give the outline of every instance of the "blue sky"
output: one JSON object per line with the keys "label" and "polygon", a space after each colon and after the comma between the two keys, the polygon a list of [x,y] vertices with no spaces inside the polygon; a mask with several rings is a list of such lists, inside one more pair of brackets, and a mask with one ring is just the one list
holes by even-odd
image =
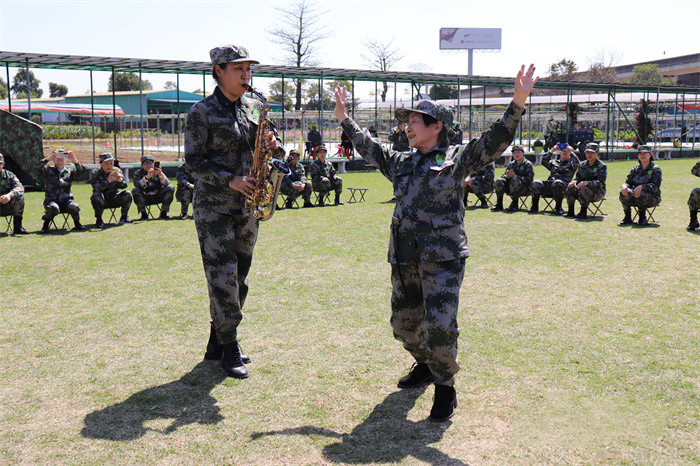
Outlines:
{"label": "blue sky", "polygon": [[[542,74],[550,64],[564,58],[571,58],[584,70],[598,54],[613,52],[620,57],[618,65],[700,52],[700,29],[696,26],[700,13],[700,0],[666,1],[536,1],[439,1],[358,1],[331,0],[315,2],[325,12],[323,23],[330,36],[319,45],[318,66],[346,68],[366,68],[361,55],[366,52],[363,42],[369,39],[393,40],[404,57],[394,69],[409,70],[417,66],[436,73],[467,73],[467,53],[438,51],[438,36],[440,27],[473,27],[502,28],[502,50],[474,53],[474,75],[514,76],[520,64],[534,62]],[[284,56],[266,32],[276,25],[278,14],[274,6],[286,1],[66,1],[0,0],[0,50],[7,51],[207,61],[210,47],[226,43],[238,43],[246,46],[254,57],[267,64],[282,64]],[[47,94],[49,81],[67,84],[71,94],[89,91],[88,72],[34,70]],[[202,87],[201,78],[181,77],[181,87],[188,92]],[[95,91],[106,91],[108,73],[94,73]],[[174,75],[145,75],[158,89]]]}

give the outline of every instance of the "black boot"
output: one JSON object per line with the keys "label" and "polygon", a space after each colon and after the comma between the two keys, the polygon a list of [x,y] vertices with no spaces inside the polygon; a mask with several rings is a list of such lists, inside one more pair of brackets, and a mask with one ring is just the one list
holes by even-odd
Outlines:
{"label": "black boot", "polygon": [[72,218],[74,223],[74,227],[73,230],[76,231],[83,231],[87,229],[80,223],[80,220],[79,215],[73,215]]}
{"label": "black boot", "polygon": [[570,203],[568,207],[568,211],[566,215],[564,216],[569,217],[575,217],[575,205],[572,201],[572,203]]}
{"label": "black boot", "polygon": [[631,208],[629,207],[625,207],[624,210],[624,217],[620,223],[618,224],[621,225],[629,225],[633,223],[631,215]]}
{"label": "black boot", "polygon": [[581,208],[579,214],[576,215],[576,219],[586,219],[588,218],[587,213],[587,204],[581,204]]}
{"label": "black boot", "polygon": [[145,221],[149,219],[149,217],[146,211],[142,211],[144,212],[141,212],[141,216],[140,219],[141,221]]}
{"label": "black boot", "polygon": [[532,198],[532,205],[529,211],[531,213],[538,213],[539,211],[539,202],[540,196],[534,195]]}
{"label": "black boot", "polygon": [[689,231],[693,231],[699,228],[700,228],[700,224],[698,221],[698,215],[696,210],[690,212],[690,222],[687,228],[685,228]]}
{"label": "black boot", "polygon": [[480,208],[485,209],[483,208],[488,208],[488,203],[486,198],[484,197],[480,198],[480,200],[481,203]]}
{"label": "black boot", "polygon": [[291,198],[287,198],[287,199],[285,203],[285,208],[287,209],[291,209],[293,205],[293,202]]}
{"label": "black boot", "polygon": [[336,193],[335,198],[335,205],[344,205],[340,200],[340,193]]}
{"label": "black boot", "polygon": [[[206,351],[203,359],[210,360],[221,360],[223,353],[223,347],[218,341],[213,324],[211,327],[209,340],[207,344]],[[241,361],[245,364],[249,364],[251,361],[250,357],[246,354],[240,353]],[[240,352],[240,346],[239,349]]]}
{"label": "black boot", "polygon": [[325,207],[325,194],[321,194],[319,197],[319,201],[317,205],[317,206],[321,207]]}
{"label": "black boot", "polygon": [[436,422],[440,422],[448,420],[453,416],[454,410],[457,406],[456,392],[454,387],[440,384],[435,384],[435,391],[434,402],[430,414],[430,420]]}
{"label": "black boot", "polygon": [[400,379],[398,383],[398,388],[412,388],[423,384],[433,382],[434,377],[430,369],[426,363],[421,363],[415,362],[408,374]]}
{"label": "black boot", "polygon": [[507,209],[508,212],[514,212],[518,210],[518,206],[519,198],[516,196],[512,198],[512,201],[510,205]]}
{"label": "black boot", "polygon": [[638,226],[647,226],[648,224],[648,220],[646,216],[646,208],[638,208],[639,217],[638,220]]}
{"label": "black boot", "polygon": [[14,225],[13,234],[17,235],[18,234],[28,234],[27,230],[23,228],[22,223],[23,217],[21,216],[14,216]]}
{"label": "black boot", "polygon": [[127,215],[122,215],[119,220],[119,224],[126,224],[131,223],[131,221],[128,217]]}
{"label": "black boot", "polygon": [[237,341],[223,345],[222,346],[223,350],[222,357],[220,362],[221,366],[227,374],[229,376],[234,378],[243,379],[248,377],[248,371],[242,361],[239,347]]}
{"label": "black boot", "polygon": [[557,199],[556,202],[554,213],[556,215],[560,215],[558,216],[564,215],[564,213],[562,209],[562,199]]}
{"label": "black boot", "polygon": [[169,212],[164,210],[160,212],[159,219],[167,220],[170,218],[168,213]]}
{"label": "black boot", "polygon": [[492,211],[502,211],[503,209],[503,195],[498,195],[497,193],[497,200],[496,204],[492,209]]}
{"label": "black boot", "polygon": [[303,208],[310,208],[315,207],[315,205],[309,201],[304,201],[303,206]]}
{"label": "black boot", "polygon": [[183,210],[185,209],[181,210],[180,218],[183,219],[187,219],[188,217],[187,210]]}
{"label": "black boot", "polygon": [[50,220],[44,220],[40,233],[44,234],[49,233],[50,229]]}
{"label": "black boot", "polygon": [[96,218],[95,227],[98,228],[102,228],[104,227],[104,223],[101,216],[97,217]]}

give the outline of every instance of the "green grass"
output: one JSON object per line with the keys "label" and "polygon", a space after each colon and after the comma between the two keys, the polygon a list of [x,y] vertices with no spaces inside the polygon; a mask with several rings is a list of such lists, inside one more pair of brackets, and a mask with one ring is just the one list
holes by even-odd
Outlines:
{"label": "green grass", "polygon": [[[634,162],[610,162],[605,219],[583,222],[551,216],[467,210],[466,225],[471,250],[460,300],[460,372],[457,376],[459,407],[452,421],[437,425],[426,420],[432,401],[432,389],[398,391],[396,381],[410,367],[410,357],[392,337],[389,320],[388,227],[393,207],[390,184],[377,173],[343,174],[345,186],[368,186],[367,203],[279,212],[262,226],[250,278],[251,289],[239,332],[244,350],[252,356],[251,377],[244,381],[225,379],[216,362],[201,362],[208,333],[208,300],[193,220],[149,221],[87,232],[0,238],[3,324],[0,328],[0,463],[199,463],[218,464],[421,463],[434,464],[625,463],[688,464],[700,463],[699,260],[698,234],[686,232],[688,193],[699,181],[689,173],[694,160],[660,161],[664,171],[663,202],[656,210],[657,228],[617,227],[622,213],[616,192]],[[26,226],[31,232],[40,229],[43,193],[27,193]],[[93,222],[88,185],[74,187],[86,225]]]}

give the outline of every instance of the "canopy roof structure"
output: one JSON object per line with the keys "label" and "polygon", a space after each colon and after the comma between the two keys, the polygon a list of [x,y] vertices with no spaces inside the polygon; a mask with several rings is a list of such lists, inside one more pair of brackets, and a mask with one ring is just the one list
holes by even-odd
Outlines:
{"label": "canopy roof structure", "polygon": [[[88,56],[32,53],[0,51],[0,63],[6,66],[19,67],[128,72],[159,73],[203,74],[212,72],[210,62]],[[477,76],[450,74],[406,72],[310,67],[299,67],[260,64],[254,66],[255,75],[260,77],[318,79],[335,79],[380,82],[387,81],[402,83],[435,83],[509,87],[513,85],[514,78]],[[604,92],[651,92],[687,94],[700,93],[700,87],[680,86],[659,86],[616,83],[568,82],[541,79],[535,87],[541,89],[553,89],[580,90]]]}
{"label": "canopy roof structure", "polygon": [[[124,115],[124,111],[119,106],[103,105],[96,104],[92,106],[85,104],[62,104],[56,103],[34,102],[31,107],[31,111],[35,113],[56,112],[62,113],[79,114],[112,115]],[[25,113],[29,111],[29,106],[27,102],[14,102],[11,107],[13,112]],[[9,111],[10,107],[9,102],[0,102],[0,109]]]}

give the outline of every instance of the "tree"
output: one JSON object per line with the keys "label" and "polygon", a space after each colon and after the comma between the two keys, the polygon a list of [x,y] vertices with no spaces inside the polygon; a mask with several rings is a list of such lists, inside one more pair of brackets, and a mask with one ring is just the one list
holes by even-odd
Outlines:
{"label": "tree", "polygon": [[[108,92],[117,91],[134,91],[139,90],[139,76],[135,73],[130,73],[116,73],[110,76],[108,83]],[[144,90],[152,90],[152,84],[147,80],[142,80],[142,84],[141,88]],[[114,76],[114,82],[112,81]]]}
{"label": "tree", "polygon": [[[314,65],[315,45],[328,36],[320,24],[321,16],[326,12],[320,12],[311,0],[299,0],[287,8],[281,7],[277,8],[279,15],[279,20],[283,25],[267,32],[272,36],[272,42],[281,45],[287,56],[285,58],[287,63],[297,67]],[[295,79],[295,109],[300,111],[302,102],[302,88],[304,83],[302,79]]]}
{"label": "tree", "polygon": [[614,69],[621,57],[621,54],[614,50],[610,49],[608,50],[599,50],[594,58],[589,60],[589,67],[584,76],[586,81],[604,83],[612,83],[617,81],[617,74]]}
{"label": "tree", "polygon": [[548,77],[553,80],[558,81],[573,81],[573,74],[577,71],[578,67],[573,60],[562,59],[559,62],[551,64],[548,70]]}
{"label": "tree", "polygon": [[567,111],[568,115],[569,127],[575,130],[578,123],[578,119],[580,114],[582,110],[580,104],[575,102],[571,102],[567,104]]}
{"label": "tree", "polygon": [[635,124],[638,137],[637,143],[641,145],[647,142],[654,128],[653,124],[649,115],[652,111],[652,107],[650,101],[641,98],[638,108],[638,112],[635,118]]}
{"label": "tree", "polygon": [[293,104],[292,97],[294,93],[294,86],[287,80],[284,84],[284,98],[283,100],[282,85],[282,80],[277,80],[272,83],[269,87],[269,91],[268,100],[276,102],[283,103],[285,110],[291,110]]}
{"label": "tree", "polygon": [[663,76],[658,65],[656,64],[643,64],[633,67],[633,75],[629,83],[647,85],[673,85],[674,83],[672,79]]}
{"label": "tree", "polygon": [[[319,91],[320,87],[318,82],[312,82],[308,87],[306,91],[306,98],[307,102],[305,106],[304,106],[306,110],[321,110],[321,101],[319,97]],[[332,93],[326,90],[323,94],[323,110],[332,110],[334,107],[334,101],[331,99]]]}
{"label": "tree", "polygon": [[[409,65],[409,70],[418,73],[426,73],[431,71],[431,67],[425,63],[420,62]],[[413,82],[412,85],[413,89],[416,93],[416,99],[423,99],[423,96],[421,90],[425,84],[421,82]]]}
{"label": "tree", "polygon": [[68,89],[66,85],[50,82],[49,85],[49,96],[52,97],[62,97],[68,94]]}
{"label": "tree", "polygon": [[164,89],[171,90],[177,89],[177,83],[173,81],[166,81],[166,82],[164,85]]}
{"label": "tree", "polygon": [[7,84],[1,77],[0,80],[0,99],[6,99],[8,96],[8,89]]}
{"label": "tree", "polygon": [[438,84],[434,84],[430,89],[428,93],[429,97],[433,100],[444,99],[452,99],[456,98],[457,89],[457,85]]}
{"label": "tree", "polygon": [[19,68],[13,79],[13,84],[11,89],[16,98],[27,98],[27,83],[28,77],[30,84],[29,86],[31,98],[40,98],[43,94],[43,90],[39,88],[40,80],[36,79],[32,71],[27,72],[27,68]]}
{"label": "tree", "polygon": [[[393,68],[394,65],[404,57],[398,53],[397,49],[393,47],[393,39],[386,43],[376,39],[365,41],[364,44],[368,51],[368,55],[362,55],[362,57],[370,68],[385,72]],[[383,80],[382,87],[381,98],[382,102],[386,102],[386,97],[389,87],[387,82]]]}

